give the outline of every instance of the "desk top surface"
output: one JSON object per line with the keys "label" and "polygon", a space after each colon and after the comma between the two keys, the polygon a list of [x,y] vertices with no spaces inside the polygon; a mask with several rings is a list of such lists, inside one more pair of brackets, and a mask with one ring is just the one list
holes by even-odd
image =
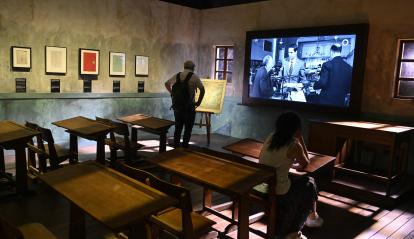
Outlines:
{"label": "desk top surface", "polygon": [[232,193],[241,194],[248,192],[252,187],[274,176],[273,172],[235,162],[199,152],[191,150],[175,149],[161,154],[150,160],[164,168],[177,174],[185,177],[194,182],[214,187],[217,189],[223,189]]}
{"label": "desk top surface", "polygon": [[362,121],[325,121],[313,120],[311,121],[327,124],[342,126],[356,128],[370,130],[387,132],[392,133],[403,133],[414,130],[414,128],[412,127],[405,126],[394,124],[381,123]]}
{"label": "desk top surface", "polygon": [[156,130],[159,129],[168,128],[176,123],[173,121],[168,120],[150,116],[142,114],[135,114],[133,115],[125,116],[118,118],[120,121],[131,124],[141,126],[147,128]]}
{"label": "desk top surface", "polygon": [[[260,153],[263,145],[263,142],[254,139],[246,138],[225,146],[222,148],[235,153],[236,153],[248,156],[257,159],[260,157]],[[311,152],[308,152],[308,157],[309,155],[310,163],[302,170],[308,173],[312,173],[323,166],[335,160],[335,157],[323,155]],[[295,170],[292,170],[292,173],[295,173]]]}
{"label": "desk top surface", "polygon": [[113,230],[118,230],[132,223],[139,222],[145,219],[149,215],[164,209],[177,203],[175,199],[159,191],[132,179],[114,170],[105,167],[93,161],[89,161],[82,163],[68,166],[39,176],[39,178],[88,214],[108,227]]}
{"label": "desk top surface", "polygon": [[91,119],[85,117],[79,116],[72,118],[54,122],[52,124],[69,130],[70,131],[78,133],[82,135],[86,135],[90,136],[108,132],[113,129],[113,127],[103,124]]}
{"label": "desk top surface", "polygon": [[28,128],[13,121],[6,120],[2,120],[1,122],[0,120],[0,144],[2,143],[6,143],[22,139],[29,138],[30,138],[40,133],[36,131]]}

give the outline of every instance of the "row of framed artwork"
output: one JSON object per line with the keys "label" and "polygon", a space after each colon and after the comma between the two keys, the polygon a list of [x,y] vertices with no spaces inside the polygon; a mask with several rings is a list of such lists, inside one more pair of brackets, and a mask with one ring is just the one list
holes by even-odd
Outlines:
{"label": "row of framed artwork", "polygon": [[[45,48],[45,70],[46,74],[53,74],[62,75],[66,74],[67,68],[67,47],[47,46]],[[92,49],[85,49],[79,48],[79,75],[99,75],[99,59],[100,51]],[[25,47],[11,46],[12,68],[15,70],[27,71],[31,69],[31,47]],[[126,54],[123,52],[109,52],[109,76],[125,76],[126,68]],[[148,66],[149,60],[148,56],[135,55],[135,76],[148,76]]]}

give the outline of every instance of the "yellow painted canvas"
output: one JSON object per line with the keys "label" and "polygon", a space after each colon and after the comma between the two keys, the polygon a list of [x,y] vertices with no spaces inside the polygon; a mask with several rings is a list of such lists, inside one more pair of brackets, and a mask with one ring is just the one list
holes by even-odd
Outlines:
{"label": "yellow painted canvas", "polygon": [[[198,112],[202,112],[221,113],[223,107],[224,99],[226,88],[226,82],[227,81],[223,80],[201,79],[202,82],[205,88],[205,94],[203,100],[201,104],[196,110]],[[198,99],[199,93],[198,91],[195,98]]]}

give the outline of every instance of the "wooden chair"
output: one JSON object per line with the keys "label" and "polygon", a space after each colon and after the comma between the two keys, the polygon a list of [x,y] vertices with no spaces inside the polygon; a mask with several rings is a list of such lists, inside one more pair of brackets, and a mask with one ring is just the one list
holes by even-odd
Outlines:
{"label": "wooden chair", "polygon": [[[254,189],[253,188],[249,194],[249,202],[261,206],[264,210],[253,215],[249,216],[249,224],[255,223],[260,220],[264,217],[271,214],[270,213],[272,210],[271,206],[269,202],[269,197],[272,197],[272,200],[276,200],[276,194],[262,193]],[[260,168],[271,171],[276,172],[276,171],[273,167],[253,162],[233,154],[212,150],[208,148],[195,148],[204,153],[215,156],[227,159],[231,161],[240,163],[242,164]],[[254,233],[264,238],[267,238],[267,235],[262,231],[251,228],[249,230]],[[232,210],[232,217],[233,219],[237,218],[238,214],[236,204],[239,202],[235,201]],[[276,185],[276,176],[274,179],[274,185]],[[209,192],[204,192],[205,194],[209,194]],[[273,212],[276,213],[276,209],[274,209]],[[268,187],[272,190],[273,187]],[[272,223],[275,224],[275,222]]]}
{"label": "wooden chair", "polygon": [[133,159],[136,155],[136,151],[144,145],[131,142],[129,136],[129,130],[127,124],[113,121],[112,120],[99,117],[96,117],[96,121],[108,125],[116,127],[110,134],[109,138],[105,139],[105,144],[110,147],[110,160],[113,164],[117,158],[117,150],[121,150],[124,151],[125,158],[129,160]]}
{"label": "wooden chair", "polygon": [[[47,159],[49,159],[50,169],[54,170],[55,169],[59,168],[59,164],[69,159],[70,164],[75,162],[75,158],[73,154],[70,150],[59,145],[55,144],[53,136],[51,130],[47,128],[44,128],[34,123],[26,122],[26,127],[39,131],[41,134],[38,136],[36,136],[36,143],[32,140],[28,143],[29,153],[29,169],[37,171],[39,173],[48,171],[47,163]],[[35,154],[37,154],[39,164],[37,168],[36,165]]]}
{"label": "wooden chair", "polygon": [[[27,142],[28,150],[28,171],[33,175],[37,175],[41,173],[41,172],[45,172],[47,168],[47,164],[46,161],[47,159],[45,154],[44,147],[40,148],[39,144],[43,145],[43,143],[41,135],[38,135],[35,137],[36,141],[32,140],[31,138],[28,144]],[[40,126],[36,124],[31,122],[26,121],[25,126],[28,128],[38,131],[39,127]],[[36,154],[37,156],[37,161],[36,158]]]}
{"label": "wooden chair", "polygon": [[23,226],[16,227],[12,225],[4,219],[0,217],[0,238],[5,239],[57,239],[57,237],[52,234],[48,229],[41,224],[39,223],[30,223],[22,225]]}
{"label": "wooden chair", "polygon": [[[145,171],[134,168],[122,163],[117,163],[116,168],[117,170],[134,179],[144,183],[173,197],[179,201],[178,207],[169,208],[154,215],[149,219],[152,224],[165,230],[183,239],[198,238],[204,234],[206,234],[204,238],[215,238],[219,234],[215,231],[211,232],[213,226],[215,222],[202,216],[192,211],[191,197],[189,191],[181,186],[175,185],[159,179],[153,175]],[[153,230],[153,238],[157,238],[157,230]]]}
{"label": "wooden chair", "polygon": [[45,156],[49,159],[50,166],[52,170],[59,168],[59,165],[68,159],[71,164],[76,162],[75,158],[72,152],[67,148],[65,148],[57,144],[55,144],[54,139],[52,133],[50,129],[41,127],[39,126],[38,130],[41,134],[42,138],[42,140],[39,146],[45,152]]}

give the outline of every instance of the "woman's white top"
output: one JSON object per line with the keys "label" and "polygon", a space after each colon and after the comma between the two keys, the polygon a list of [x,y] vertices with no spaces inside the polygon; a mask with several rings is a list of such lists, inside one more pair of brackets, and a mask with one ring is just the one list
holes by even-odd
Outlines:
{"label": "woman's white top", "polygon": [[[276,173],[277,181],[275,189],[277,195],[281,195],[286,194],[289,190],[291,183],[288,176],[290,167],[294,164],[294,159],[288,159],[287,153],[292,146],[299,143],[296,139],[291,143],[278,149],[269,150],[269,146],[273,135],[273,133],[268,136],[263,145],[260,155],[259,162],[266,165],[274,167],[276,169]],[[266,183],[262,183],[262,184],[255,186],[255,189],[261,192],[266,193],[268,192],[268,186]]]}

